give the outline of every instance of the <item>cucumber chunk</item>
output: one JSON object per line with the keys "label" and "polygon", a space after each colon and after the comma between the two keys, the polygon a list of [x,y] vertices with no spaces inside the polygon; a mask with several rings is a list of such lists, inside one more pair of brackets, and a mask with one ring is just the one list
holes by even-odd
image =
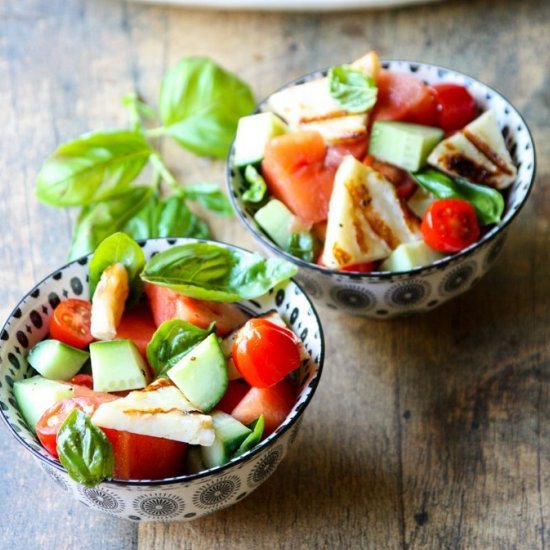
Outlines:
{"label": "cucumber chunk", "polygon": [[253,431],[251,430],[230,415],[220,411],[215,411],[211,414],[215,433],[214,443],[208,447],[201,447],[202,461],[206,468],[212,468],[226,463],[232,458],[235,452]]}
{"label": "cucumber chunk", "polygon": [[177,362],[167,373],[169,377],[191,403],[203,412],[208,412],[220,401],[227,389],[228,379],[227,362],[219,343],[216,334],[211,334]]}
{"label": "cucumber chunk", "polygon": [[20,411],[29,428],[34,432],[36,424],[44,412],[53,405],[59,401],[74,397],[74,390],[72,386],[44,378],[38,375],[33,377],[15,382],[13,388],[13,392]]}
{"label": "cucumber chunk", "polygon": [[408,243],[403,243],[393,250],[391,254],[382,264],[380,269],[384,271],[407,271],[414,268],[429,265],[435,261],[444,258],[443,254],[432,249],[422,241]]}
{"label": "cucumber chunk", "polygon": [[146,364],[136,345],[131,340],[116,340],[102,341],[90,343],[90,351],[94,389],[96,391],[113,392],[144,388],[147,384],[147,371]]}
{"label": "cucumber chunk", "polygon": [[260,162],[264,156],[264,152],[267,142],[274,137],[286,133],[288,129],[286,124],[276,115],[270,112],[266,112],[243,117],[239,120],[234,147],[234,161],[237,167],[243,167],[249,164],[254,164]]}
{"label": "cucumber chunk", "polygon": [[381,160],[392,164],[406,170],[417,171],[426,163],[426,159],[434,148],[442,139],[444,135],[443,129],[409,123],[389,121],[376,121],[373,125],[369,145],[369,154]]}
{"label": "cucumber chunk", "polygon": [[257,211],[254,217],[255,220],[260,226],[278,246],[286,250],[288,249],[292,233],[291,230],[294,220],[294,216],[286,206],[280,201],[276,199],[272,199],[264,206]]}
{"label": "cucumber chunk", "polygon": [[49,339],[40,342],[33,347],[30,351],[27,358],[30,365],[44,377],[53,380],[62,380],[67,381],[77,374],[89,357],[89,353],[85,351],[72,347],[57,340]]}
{"label": "cucumber chunk", "polygon": [[412,212],[418,217],[422,219],[425,213],[428,208],[437,198],[423,188],[419,186],[414,193],[407,202],[407,205]]}

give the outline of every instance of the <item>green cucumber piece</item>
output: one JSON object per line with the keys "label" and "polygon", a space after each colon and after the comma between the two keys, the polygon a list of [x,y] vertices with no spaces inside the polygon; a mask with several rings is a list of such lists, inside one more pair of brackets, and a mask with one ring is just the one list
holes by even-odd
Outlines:
{"label": "green cucumber piece", "polygon": [[201,447],[202,462],[207,469],[212,468],[224,464],[233,458],[235,452],[242,444],[253,432],[247,427],[230,415],[220,411],[215,411],[211,414],[215,433],[215,439],[213,444],[208,447]]}
{"label": "green cucumber piece", "polygon": [[258,210],[254,216],[255,220],[258,224],[278,246],[286,250],[289,246],[292,234],[291,230],[294,220],[294,216],[286,206],[280,201],[276,199],[272,199],[264,206]]}
{"label": "green cucumber piece", "polygon": [[182,392],[189,401],[201,411],[208,412],[219,402],[227,390],[228,382],[227,362],[216,335],[212,333],[178,361],[168,370],[167,375]]}
{"label": "green cucumber piece", "polygon": [[40,374],[44,377],[50,379],[67,381],[80,371],[85,362],[89,359],[89,353],[85,351],[72,347],[57,340],[49,339],[40,342],[31,349],[27,357],[29,364]]}
{"label": "green cucumber piece", "polygon": [[425,213],[428,208],[437,198],[431,192],[426,191],[423,187],[419,186],[407,202],[407,205],[412,212],[419,218],[422,219]]}
{"label": "green cucumber piece", "polygon": [[90,344],[90,352],[94,390],[108,392],[123,391],[144,388],[147,384],[147,369],[146,364],[136,345],[130,340],[120,340],[95,341]]}
{"label": "green cucumber piece", "polygon": [[263,435],[264,427],[264,417],[262,414],[258,419],[249,425],[249,427],[252,431],[241,444],[235,453],[234,452],[233,458],[241,455],[255,447],[261,440]]}
{"label": "green cucumber piece", "polygon": [[388,258],[384,261],[380,267],[381,271],[407,271],[417,267],[429,265],[435,261],[442,259],[445,255],[432,249],[423,241],[417,241],[409,243],[403,243],[394,249]]}
{"label": "green cucumber piece", "polygon": [[271,138],[286,133],[288,129],[287,125],[276,115],[270,112],[266,112],[243,117],[239,120],[234,147],[234,161],[236,166],[243,167],[249,164],[254,164],[260,162],[263,158],[266,145]]}
{"label": "green cucumber piece", "polygon": [[406,170],[417,171],[426,163],[426,159],[434,148],[443,138],[445,132],[438,128],[402,122],[388,121],[376,121],[373,125],[369,145],[369,154],[381,160]]}
{"label": "green cucumber piece", "polygon": [[74,397],[74,390],[72,386],[44,378],[38,375],[33,377],[15,382],[13,388],[13,392],[20,411],[29,428],[34,432],[36,424],[46,410],[59,401]]}

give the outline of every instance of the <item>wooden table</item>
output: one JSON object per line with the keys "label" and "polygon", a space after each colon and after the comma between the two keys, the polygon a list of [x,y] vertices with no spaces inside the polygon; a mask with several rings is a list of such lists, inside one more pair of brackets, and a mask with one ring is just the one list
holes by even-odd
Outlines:
{"label": "wooden table", "polygon": [[[319,67],[345,62],[374,47],[385,57],[402,57],[453,66],[495,86],[524,113],[538,143],[538,179],[533,196],[515,224],[501,261],[475,289],[432,313],[391,322],[373,322],[321,310],[329,347],[324,378],[304,422],[298,442],[275,475],[248,499],[229,509],[193,523],[138,525],[115,520],[66,499],[2,426],[0,453],[0,547],[7,549],[72,549],[357,548],[493,548],[542,549],[550,545],[550,275],[549,258],[550,236],[550,2],[535,0],[452,1],[400,10],[327,15],[230,13],[154,8],[108,1],[0,1],[0,259],[0,311],[2,319],[31,285],[65,261],[74,216],[40,205],[34,197],[34,179],[42,161],[58,143],[93,128],[126,123],[119,99],[134,87],[154,101],[162,73],[183,55],[208,54],[252,84],[259,99],[289,79]],[[223,182],[223,164],[195,159],[174,147],[165,147],[170,163],[188,183],[203,178]],[[212,219],[215,234],[250,247],[255,246],[237,220]]]}

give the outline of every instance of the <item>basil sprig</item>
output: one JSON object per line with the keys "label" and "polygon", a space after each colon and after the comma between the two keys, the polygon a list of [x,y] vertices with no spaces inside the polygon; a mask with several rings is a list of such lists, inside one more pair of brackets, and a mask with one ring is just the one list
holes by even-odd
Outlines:
{"label": "basil sprig", "polygon": [[244,171],[244,178],[248,186],[242,195],[243,201],[253,203],[259,203],[263,201],[267,192],[267,186],[263,177],[253,165],[247,165]]}
{"label": "basil sprig", "polygon": [[100,243],[96,249],[90,261],[89,268],[89,275],[90,297],[93,297],[95,290],[104,270],[111,265],[117,263],[123,264],[128,273],[129,285],[132,291],[131,298],[136,299],[139,295],[141,288],[141,281],[139,275],[145,263],[145,256],[141,247],[131,238],[122,232],[118,232],[108,237]]}
{"label": "basil sprig", "polygon": [[[84,207],[77,220],[73,242],[69,256],[72,259],[91,251],[108,235],[122,229],[142,208],[147,200],[136,200],[136,194],[147,194],[144,190],[134,193],[139,185],[135,182],[148,164],[153,168],[153,182],[147,186],[149,194],[158,191],[163,180],[179,198],[179,208],[183,210],[185,201],[194,201],[220,215],[232,215],[230,202],[217,185],[210,183],[183,186],[166,166],[159,152],[151,145],[150,138],[171,137],[181,146],[201,156],[224,157],[229,149],[240,117],[247,114],[253,109],[254,101],[250,88],[234,75],[205,58],[185,58],[164,77],[159,100],[159,113],[145,103],[134,93],[129,94],[122,100],[129,113],[129,128],[98,131],[84,135],[60,146],[44,163],[37,178],[36,194],[39,200],[49,205],[59,207]],[[193,222],[182,226],[188,231],[169,236],[209,236],[207,226],[202,220],[198,221],[190,213],[186,216]],[[160,117],[160,126],[148,129],[145,124],[151,124]],[[171,222],[171,234],[176,224]]]}
{"label": "basil sprig", "polygon": [[159,102],[160,116],[164,127],[158,129],[157,135],[169,135],[183,147],[201,156],[212,156],[224,159],[227,155],[237,128],[239,118],[251,113],[255,104],[250,88],[235,75],[226,71],[207,58],[193,57],[181,60],[176,66],[166,74],[162,82]]}
{"label": "basil sprig", "polygon": [[289,246],[289,253],[307,262],[312,262],[314,258],[315,241],[311,233],[292,233],[290,237]]}
{"label": "basil sprig", "polygon": [[170,366],[186,354],[194,347],[212,333],[216,331],[214,323],[207,329],[202,329],[180,319],[172,319],[164,322],[158,327],[148,345],[146,352],[148,362],[154,370],[157,376],[163,375]]}
{"label": "basil sprig", "polygon": [[67,417],[63,423],[57,435],[57,449],[60,461],[72,479],[87,487],[94,487],[107,478],[113,478],[114,460],[113,450],[110,442],[101,429],[94,425],[88,415],[76,407]]}
{"label": "basil sprig", "polygon": [[500,222],[505,207],[505,203],[503,197],[500,192],[488,186],[475,184],[461,180],[455,180],[444,174],[433,169],[425,169],[412,175],[416,182],[423,188],[439,199],[453,198],[465,200],[471,203],[476,211],[479,220],[482,224],[486,225]]}
{"label": "basil sprig", "polygon": [[193,298],[226,302],[234,302],[239,300],[256,298],[264,294],[279,283],[295,275],[297,268],[289,262],[275,258],[265,259],[258,255],[210,243],[188,243],[170,248],[153,256],[145,265],[141,278],[145,281],[170,288],[182,294]]}
{"label": "basil sprig", "polygon": [[355,69],[348,65],[342,65],[331,68],[328,73],[328,82],[330,94],[342,109],[354,113],[360,113],[365,112],[372,108],[376,102],[378,90],[376,83],[373,79],[362,71]]}
{"label": "basil sprig", "polygon": [[264,417],[262,414],[260,417],[248,426],[252,431],[245,439],[237,450],[233,455],[232,458],[238,457],[248,451],[254,447],[260,442],[263,435],[265,422],[264,421]]}

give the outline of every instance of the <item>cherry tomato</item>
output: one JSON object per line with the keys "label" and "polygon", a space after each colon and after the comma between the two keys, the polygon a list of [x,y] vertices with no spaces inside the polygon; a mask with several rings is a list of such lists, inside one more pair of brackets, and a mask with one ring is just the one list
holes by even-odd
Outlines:
{"label": "cherry tomato", "polygon": [[62,302],[56,307],[50,320],[50,336],[64,343],[77,348],[83,348],[90,344],[93,340],[91,332],[91,303],[83,300],[73,299],[69,299]]}
{"label": "cherry tomato", "polygon": [[78,374],[70,378],[69,383],[74,385],[83,386],[92,390],[93,388],[93,377],[89,374]]}
{"label": "cherry tomato", "polygon": [[480,231],[475,210],[469,202],[458,199],[442,199],[432,203],[427,210],[422,220],[421,229],[424,240],[428,246],[435,250],[448,253],[457,252],[472,244],[478,239]]}
{"label": "cherry tomato", "polygon": [[245,380],[252,386],[260,388],[269,387],[281,381],[288,374],[298,368],[300,361],[299,350],[295,336],[288,328],[278,326],[265,319],[259,318],[250,319],[240,330],[232,347],[232,357],[237,368]]}
{"label": "cherry tomato", "polygon": [[477,106],[475,100],[464,86],[448,83],[441,83],[433,86],[436,95],[437,111],[437,122],[435,124],[447,132],[455,131],[461,129],[475,118],[477,114]]}
{"label": "cherry tomato", "polygon": [[58,458],[56,443],[57,434],[61,426],[69,414],[76,408],[91,416],[101,403],[116,399],[117,397],[101,395],[90,395],[86,397],[77,397],[63,400],[56,403],[45,411],[36,424],[36,433],[38,438],[46,450],[54,457]]}

